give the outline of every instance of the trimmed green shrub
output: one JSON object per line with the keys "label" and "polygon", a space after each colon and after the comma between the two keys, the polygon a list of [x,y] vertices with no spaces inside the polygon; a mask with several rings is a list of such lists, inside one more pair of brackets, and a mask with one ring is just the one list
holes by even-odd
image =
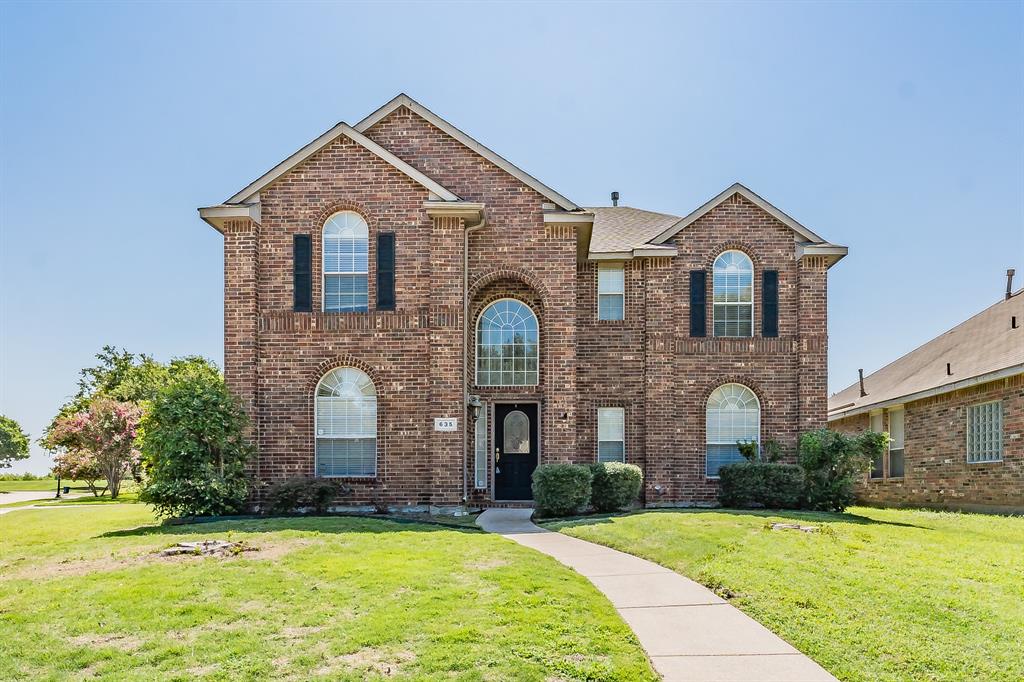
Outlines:
{"label": "trimmed green shrub", "polygon": [[806,486],[805,493],[806,507],[815,510],[840,512],[855,501],[854,484],[870,470],[872,457],[888,448],[888,435],[883,433],[867,432],[856,437],[827,429],[820,429],[802,434],[799,444],[798,460],[805,473]]}
{"label": "trimmed green shrub", "polygon": [[800,507],[804,496],[805,482],[804,472],[799,466],[792,464],[757,462],[741,462],[722,466],[719,471],[720,483],[718,498],[722,507],[743,508],[760,507],[778,509],[792,509]]}
{"label": "trimmed green shrub", "polygon": [[545,464],[537,467],[532,474],[532,489],[538,512],[544,516],[562,516],[574,514],[589,503],[592,490],[591,486],[592,476],[590,467],[586,465],[562,464]]}
{"label": "trimmed green shrub", "polygon": [[245,435],[247,420],[238,400],[227,388],[221,374],[211,362],[188,365],[159,391],[143,423],[143,452],[148,481],[140,494],[140,500],[153,505],[159,516],[215,516],[236,513],[244,508],[249,488],[244,465],[254,448]]}
{"label": "trimmed green shrub", "polygon": [[603,512],[609,512],[621,510],[630,506],[638,497],[642,486],[643,478],[642,470],[636,465],[613,462],[592,464],[591,503],[596,511]]}
{"label": "trimmed green shrub", "polygon": [[318,514],[324,514],[332,503],[338,498],[351,492],[349,487],[336,480],[316,477],[292,477],[269,487],[267,494],[270,512],[276,514],[293,513],[307,508]]}

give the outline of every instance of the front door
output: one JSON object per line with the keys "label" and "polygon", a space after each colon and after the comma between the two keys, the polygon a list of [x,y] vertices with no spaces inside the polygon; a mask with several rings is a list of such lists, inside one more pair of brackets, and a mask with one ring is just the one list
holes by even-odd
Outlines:
{"label": "front door", "polygon": [[538,408],[537,403],[499,403],[494,405],[494,444],[495,500],[532,500],[531,476],[537,465],[539,451]]}

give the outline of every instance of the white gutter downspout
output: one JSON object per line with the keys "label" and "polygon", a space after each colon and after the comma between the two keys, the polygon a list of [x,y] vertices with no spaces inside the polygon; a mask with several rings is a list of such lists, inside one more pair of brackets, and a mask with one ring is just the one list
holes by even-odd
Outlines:
{"label": "white gutter downspout", "polygon": [[468,351],[468,346],[470,335],[468,314],[469,310],[468,271],[469,239],[470,232],[483,228],[486,224],[486,218],[481,211],[481,217],[479,222],[473,225],[464,225],[463,264],[463,331],[462,364],[461,368],[463,389],[462,442],[462,501],[464,506],[468,500],[468,452],[467,448],[468,436],[468,407],[469,393],[467,373]]}

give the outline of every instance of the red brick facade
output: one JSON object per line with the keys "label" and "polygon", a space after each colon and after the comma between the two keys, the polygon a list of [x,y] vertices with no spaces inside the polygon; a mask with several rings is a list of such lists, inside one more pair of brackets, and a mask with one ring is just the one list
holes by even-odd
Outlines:
{"label": "red brick facade", "polygon": [[[540,462],[590,462],[596,459],[596,414],[599,407],[622,406],[626,415],[626,459],[645,469],[644,501],[650,505],[713,505],[717,483],[704,477],[705,404],[710,391],[725,382],[740,382],[753,390],[761,402],[761,436],[793,448],[800,431],[824,426],[826,409],[826,258],[796,254],[792,229],[739,194],[732,195],[665,243],[678,249],[675,257],[638,257],[625,263],[625,320],[617,322],[596,320],[596,263],[578,257],[578,226],[545,223],[546,197],[403,106],[364,131],[368,138],[467,201],[485,204],[486,226],[469,234],[468,273],[463,273],[464,218],[428,216],[429,191],[345,136],[338,138],[260,191],[260,224],[240,220],[225,231],[225,377],[249,410],[260,454],[251,471],[263,483],[314,472],[314,390],[321,376],[332,367],[355,366],[375,382],[378,404],[377,476],[348,481],[355,492],[343,504],[408,506],[494,503],[491,489],[473,489],[473,433],[434,431],[434,417],[466,418],[463,390],[481,397],[490,416],[495,401],[537,401],[540,405]],[[292,235],[311,234],[313,246],[313,311],[322,309],[321,232],[325,219],[341,208],[358,212],[369,224],[369,313],[292,312]],[[467,280],[471,327],[488,302],[507,297],[526,302],[538,316],[540,331],[540,378],[537,386],[476,387],[473,335],[463,370],[463,277]],[[689,271],[710,268],[716,256],[728,248],[748,253],[755,267],[755,331],[752,338],[691,338],[689,331]],[[375,311],[375,233],[396,233],[396,310]],[[767,339],[761,334],[760,281],[765,268],[779,271],[779,336]]]}
{"label": "red brick facade", "polygon": [[[890,477],[888,458],[884,461],[883,478],[866,479],[858,488],[858,496],[865,503],[881,505],[920,506],[968,510],[1024,512],[1024,374],[907,403],[903,406],[905,411],[904,477]],[[967,410],[969,406],[997,400],[1002,404],[1003,448],[1002,461],[968,463],[967,458]],[[858,433],[869,429],[869,413],[865,413],[832,421],[829,427],[849,433]],[[888,428],[888,417],[883,415],[883,428]]]}

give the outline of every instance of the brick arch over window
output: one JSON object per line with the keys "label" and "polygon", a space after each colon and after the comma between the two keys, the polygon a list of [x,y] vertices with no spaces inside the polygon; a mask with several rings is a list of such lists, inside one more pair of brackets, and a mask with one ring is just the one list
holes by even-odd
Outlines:
{"label": "brick arch over window", "polygon": [[751,390],[755,395],[762,406],[762,411],[766,403],[766,397],[762,388],[759,383],[751,377],[746,375],[731,374],[721,376],[710,382],[703,384],[699,393],[702,410],[706,404],[712,392],[719,387],[725,384],[740,384]]}
{"label": "brick arch over window", "polygon": [[372,232],[377,230],[377,224],[370,211],[360,204],[349,201],[338,201],[327,205],[318,215],[310,229],[322,230],[327,220],[333,215],[339,212],[346,211],[351,211],[359,214],[367,224],[370,231]]}
{"label": "brick arch over window", "polygon": [[764,266],[756,250],[750,245],[744,242],[736,241],[718,243],[704,255],[704,268],[710,272],[713,268],[715,262],[721,254],[727,251],[740,251],[750,259],[756,272]]}
{"label": "brick arch over window", "polygon": [[311,372],[306,381],[305,394],[311,398],[315,397],[315,391],[321,379],[327,372],[340,367],[353,367],[367,374],[375,386],[379,397],[382,392],[382,380],[376,368],[350,354],[344,354],[322,362]]}
{"label": "brick arch over window", "polygon": [[550,295],[548,289],[537,275],[529,270],[524,268],[509,266],[503,266],[497,269],[488,272],[474,280],[469,287],[469,300],[471,301],[489,284],[502,280],[510,280],[522,282],[535,292],[539,298],[541,305],[545,305],[550,299]]}

